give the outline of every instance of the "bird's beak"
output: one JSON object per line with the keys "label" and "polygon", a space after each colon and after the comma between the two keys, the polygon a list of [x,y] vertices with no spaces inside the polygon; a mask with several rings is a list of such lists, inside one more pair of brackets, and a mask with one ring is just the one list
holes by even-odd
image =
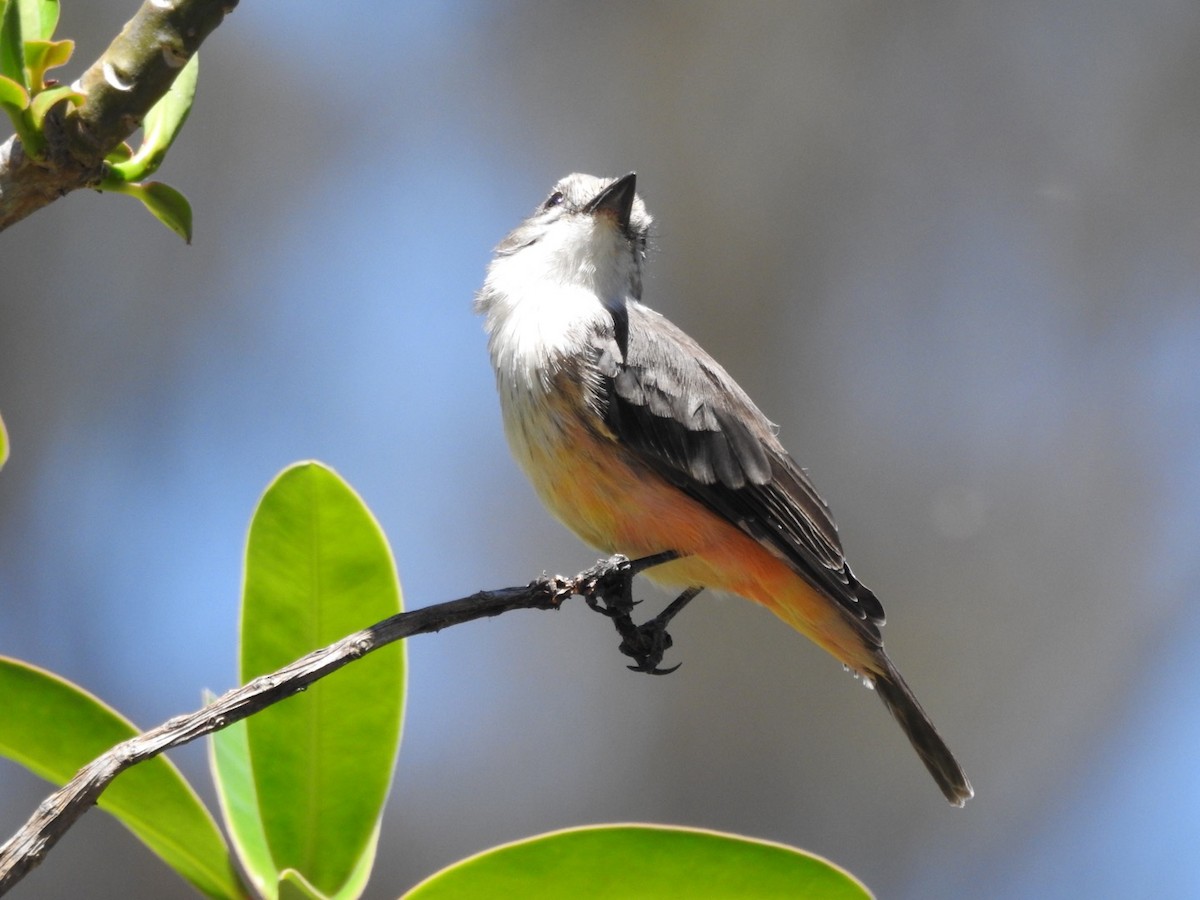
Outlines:
{"label": "bird's beak", "polygon": [[614,215],[620,228],[625,232],[629,228],[636,187],[636,173],[632,172],[617,179],[605,188],[584,207],[584,213],[606,213]]}

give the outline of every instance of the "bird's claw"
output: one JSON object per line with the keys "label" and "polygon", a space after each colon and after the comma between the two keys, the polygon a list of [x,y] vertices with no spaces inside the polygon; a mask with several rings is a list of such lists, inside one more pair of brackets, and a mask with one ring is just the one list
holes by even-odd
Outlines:
{"label": "bird's claw", "polygon": [[642,666],[626,666],[630,670],[636,672],[646,673],[654,675],[665,675],[670,674],[680,668],[681,662],[675,665],[667,668],[646,668]]}
{"label": "bird's claw", "polygon": [[660,664],[666,651],[673,645],[673,640],[666,630],[666,625],[669,620],[659,616],[629,630],[623,634],[624,638],[619,648],[622,653],[634,659],[638,664],[626,667],[632,671],[658,675],[666,675],[678,669],[680,664],[667,668],[661,668]]}

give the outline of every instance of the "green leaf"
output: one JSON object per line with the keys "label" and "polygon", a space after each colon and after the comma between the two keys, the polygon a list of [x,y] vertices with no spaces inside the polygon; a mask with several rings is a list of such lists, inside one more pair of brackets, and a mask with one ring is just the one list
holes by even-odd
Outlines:
{"label": "green leaf", "polygon": [[23,35],[25,41],[49,40],[53,35],[59,16],[59,0],[16,0],[16,4],[19,8]]}
{"label": "green leaf", "polygon": [[[210,735],[210,766],[224,820],[243,868],[258,896],[266,898],[277,897],[277,876],[259,814],[258,803],[250,763],[245,721],[240,721]],[[205,702],[212,702],[210,695]]]}
{"label": "green leaf", "polygon": [[10,446],[7,431],[2,417],[0,417],[0,468],[3,468],[9,457],[10,451]]}
{"label": "green leaf", "polygon": [[21,5],[22,0],[10,0],[5,5],[0,16],[0,75],[7,77],[21,85],[28,91],[32,86],[26,82],[26,77],[23,44]]}
{"label": "green leaf", "polygon": [[138,185],[141,191],[136,195],[156,218],[190,244],[192,237],[192,212],[190,204],[184,195],[170,186],[160,182],[146,182]]}
{"label": "green leaf", "polygon": [[[259,896],[273,898],[280,896],[283,886],[289,882],[289,872],[276,873],[258,811],[258,801],[251,771],[245,721],[240,721],[210,735],[210,766],[223,816],[246,873]],[[379,834],[377,822],[368,853],[361,854],[358,866],[337,896],[342,897],[358,897],[365,888],[371,869]],[[212,703],[213,696],[208,694],[205,702]]]}
{"label": "green leaf", "polygon": [[[250,756],[261,820],[277,873],[295,869],[321,893],[340,896],[362,866],[364,856],[373,854],[375,833],[390,783],[400,736],[405,678],[405,655],[402,645],[380,650],[312,686],[307,692],[267,709],[247,721]],[[377,523],[354,491],[331,470],[311,461],[287,468],[270,484],[255,512],[247,542],[241,628],[241,677],[243,682],[275,670],[310,651],[400,611],[400,591],[390,550]]]}
{"label": "green leaf", "polygon": [[11,109],[19,113],[29,106],[30,102],[29,95],[24,86],[6,76],[0,75],[0,104],[4,105],[6,109]]}
{"label": "green leaf", "polygon": [[334,896],[335,900],[352,900],[361,896],[365,889],[369,880],[376,853],[382,821],[382,816],[377,819],[374,830],[367,848],[360,856],[356,866],[340,889]]}
{"label": "green leaf", "polygon": [[621,898],[700,897],[710,900],[819,898],[825,900],[869,900],[871,895],[860,882],[828,861],[787,846],[717,832],[646,825],[607,825],[554,832],[492,849],[442,870],[406,893],[401,900],[488,900],[499,897],[518,897],[529,900],[570,897],[574,900],[606,900]]}
{"label": "green leaf", "polygon": [[29,95],[22,85],[5,76],[0,75],[0,106],[9,117],[16,133],[27,153],[32,156],[39,156],[44,146],[44,139],[40,131],[33,127],[29,111]]}
{"label": "green leaf", "polygon": [[170,186],[160,182],[151,182],[127,184],[106,180],[99,185],[99,189],[133,196],[140,200],[151,213],[161,222],[190,244],[192,236],[192,212],[190,204],[184,195]]}
{"label": "green leaf", "polygon": [[34,127],[30,113],[30,96],[23,85],[4,75],[0,75],[0,106],[9,117],[16,133],[27,154],[35,158],[41,154],[45,141],[41,131]]}
{"label": "green leaf", "polygon": [[106,178],[97,186],[99,190],[125,194],[138,198],[154,216],[190,244],[192,236],[192,210],[185,196],[173,188],[160,182],[143,182],[143,178],[157,170],[187,117],[193,101],[198,73],[198,52],[182,68],[168,91],[147,114],[143,122],[143,140],[137,152],[131,155],[118,151],[109,154]]}
{"label": "green leaf", "polygon": [[[51,673],[20,661],[0,658],[0,753],[57,785],[65,784],[80,768],[115,745],[139,733],[131,723],[89,693]],[[233,898],[244,897],[226,845],[212,817],[177,768],[163,755],[136,765],[117,777],[101,796],[98,804],[116,817],[159,856],[201,892],[210,897]]]}
{"label": "green leaf", "polygon": [[290,869],[282,873],[279,884],[279,894],[280,900],[328,900],[327,896],[321,892],[305,879],[302,874],[292,869]]}
{"label": "green leaf", "polygon": [[192,210],[185,196],[170,186],[160,182],[128,183],[114,177],[107,177],[95,187],[99,191],[121,194],[134,197],[142,202],[149,211],[160,221],[190,244],[192,235]]}
{"label": "green leaf", "polygon": [[42,91],[34,97],[30,106],[30,114],[34,127],[41,132],[45,117],[52,107],[60,101],[66,100],[77,105],[81,104],[85,99],[84,95],[65,85]]}
{"label": "green leaf", "polygon": [[129,182],[141,181],[159,168],[167,152],[187,118],[193,103],[198,75],[198,53],[194,53],[175,79],[168,91],[150,110],[143,121],[143,139],[139,148],[132,158],[112,167],[118,176]]}
{"label": "green leaf", "polygon": [[74,42],[69,40],[55,42],[47,41],[26,41],[24,46],[27,77],[32,90],[39,91],[43,88],[44,77],[47,70],[64,65],[70,58],[74,49]]}
{"label": "green leaf", "polygon": [[131,146],[126,142],[122,142],[113,148],[105,158],[106,162],[113,163],[122,162],[132,157],[133,152]]}

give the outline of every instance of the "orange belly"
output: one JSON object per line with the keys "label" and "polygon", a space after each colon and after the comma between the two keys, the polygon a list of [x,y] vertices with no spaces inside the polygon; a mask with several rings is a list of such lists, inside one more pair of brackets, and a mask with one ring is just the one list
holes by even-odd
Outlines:
{"label": "orange belly", "polygon": [[606,552],[637,558],[669,550],[679,551],[683,558],[646,571],[651,579],[668,586],[699,586],[728,591],[763,605],[847,665],[863,673],[878,671],[874,651],[866,646],[839,606],[809,585],[793,568],[736,526],[677,489],[639,461],[613,439],[583,424],[570,409],[572,397],[551,393],[540,410],[527,407],[505,424],[515,453],[547,507],[586,542]]}

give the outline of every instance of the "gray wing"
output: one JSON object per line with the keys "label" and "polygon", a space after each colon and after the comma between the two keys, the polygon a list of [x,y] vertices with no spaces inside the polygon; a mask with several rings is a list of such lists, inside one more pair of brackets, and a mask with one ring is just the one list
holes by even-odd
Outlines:
{"label": "gray wing", "polygon": [[871,642],[879,645],[884,613],[879,600],[855,578],[843,556],[837,530],[828,508],[804,473],[774,436],[771,424],[734,380],[691,338],[665,318],[630,300],[623,314],[616,314],[612,332],[594,335],[595,358],[600,377],[597,402],[606,423],[622,444],[682,491],[729,520],[782,559],[811,584],[839,604]]}

